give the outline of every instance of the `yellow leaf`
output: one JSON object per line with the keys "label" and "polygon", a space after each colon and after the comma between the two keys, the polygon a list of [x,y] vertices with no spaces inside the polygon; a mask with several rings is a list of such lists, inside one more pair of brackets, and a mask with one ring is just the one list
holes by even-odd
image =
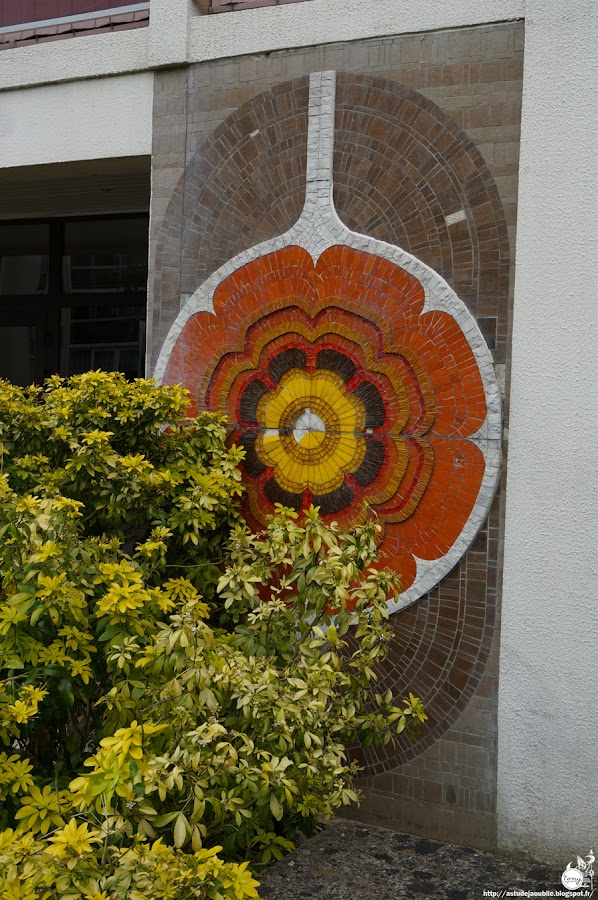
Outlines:
{"label": "yellow leaf", "polygon": [[180,812],[175,823],[173,835],[174,837],[174,844],[176,848],[181,848],[185,843],[187,836],[187,829],[188,823],[186,817]]}

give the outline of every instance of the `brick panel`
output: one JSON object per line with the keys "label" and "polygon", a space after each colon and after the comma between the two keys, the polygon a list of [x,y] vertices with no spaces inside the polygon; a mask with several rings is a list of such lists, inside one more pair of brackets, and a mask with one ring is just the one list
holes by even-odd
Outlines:
{"label": "brick panel", "polygon": [[[259,97],[242,106],[224,125],[214,131],[191,162],[185,177],[175,188],[155,259],[153,288],[156,297],[162,298],[156,311],[160,319],[165,312],[171,318],[173,300],[176,307],[181,292],[191,293],[212,272],[247,246],[252,246],[291,226],[301,213],[305,192],[305,173],[307,125],[308,79],[304,77],[275,88],[266,96]],[[194,98],[189,98],[189,105],[193,108]]]}
{"label": "brick panel", "polygon": [[[151,239],[154,279],[150,287],[150,343],[155,356],[182,303],[212,271],[240,251],[284,232],[299,216],[303,200],[306,136],[306,75],[311,71],[338,70],[333,194],[340,217],[349,228],[401,246],[435,268],[456,291],[476,319],[502,375],[508,377],[514,241],[515,237],[523,40],[522,22],[457,31],[360,41],[206,63],[156,76]],[[410,608],[394,615],[392,651],[381,678],[399,696],[412,689],[425,699],[430,717],[416,742],[385,750],[369,750],[359,756],[367,768],[365,804],[354,815],[381,824],[491,849],[495,835],[497,620],[500,596],[504,507],[504,479],[484,527],[463,559],[436,588]]]}
{"label": "brick panel", "polygon": [[338,80],[334,178],[335,203],[338,213],[349,228],[406,249],[439,272],[448,281],[476,317],[484,309],[484,323],[496,363],[505,363],[505,335],[497,339],[491,328],[505,325],[509,290],[510,250],[505,217],[496,185],[481,153],[452,117],[414,91],[390,81],[372,83],[370,77],[343,76]]}

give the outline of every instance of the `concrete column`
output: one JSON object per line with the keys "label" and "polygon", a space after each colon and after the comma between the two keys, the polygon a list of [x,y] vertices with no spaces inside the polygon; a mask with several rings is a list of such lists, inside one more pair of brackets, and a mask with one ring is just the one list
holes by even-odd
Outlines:
{"label": "concrete column", "polygon": [[150,9],[149,66],[155,68],[166,65],[176,65],[185,64],[188,59],[188,38],[190,18],[198,12],[192,0],[152,0]]}
{"label": "concrete column", "polygon": [[598,130],[598,6],[594,0],[527,0],[524,87],[514,319],[510,438],[508,470],[505,562],[499,693],[498,822],[500,848],[527,849],[566,865],[576,852],[584,857],[598,838],[598,505]]}

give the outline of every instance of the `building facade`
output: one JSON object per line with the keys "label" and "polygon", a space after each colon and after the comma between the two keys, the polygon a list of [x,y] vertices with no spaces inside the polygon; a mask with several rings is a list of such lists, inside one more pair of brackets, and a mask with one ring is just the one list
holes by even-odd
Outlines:
{"label": "building facade", "polygon": [[384,524],[383,551],[403,577],[403,597],[391,615],[394,641],[381,679],[399,698],[411,689],[424,699],[430,719],[415,742],[362,754],[364,803],[353,814],[365,821],[485,849],[519,849],[564,861],[593,845],[598,829],[596,618],[597,432],[594,276],[596,257],[595,101],[598,95],[598,12],[592,0],[369,0],[159,0],[126,4],[121,0],[0,0],[0,375],[21,383],[100,367],[185,383],[195,404],[227,412],[245,449],[246,515],[259,526],[277,501],[299,508],[311,500],[350,528],[370,505]]}

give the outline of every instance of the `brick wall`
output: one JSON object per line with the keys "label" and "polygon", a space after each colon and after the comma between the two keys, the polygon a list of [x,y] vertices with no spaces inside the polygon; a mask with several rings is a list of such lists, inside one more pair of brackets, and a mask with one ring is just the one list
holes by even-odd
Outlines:
{"label": "brick wall", "polygon": [[[149,23],[149,9],[142,9],[119,14],[118,9],[124,5],[123,0],[27,0],[17,3],[12,0],[0,0],[0,28],[23,23],[23,28],[16,31],[0,32],[0,51],[33,44],[141,27],[146,27]],[[40,27],[32,27],[35,22],[93,13],[95,10],[102,11],[115,10],[107,15],[45,25]]]}
{"label": "brick wall", "polygon": [[[155,75],[151,234],[150,335],[154,359],[181,304],[213,270],[240,251],[283,231],[296,221],[304,201],[306,97],[302,76],[330,68],[357,77],[343,81],[338,93],[334,173],[336,210],[349,227],[403,247],[434,267],[449,282],[474,315],[494,355],[498,373],[508,383],[524,33],[522,22],[453,31],[369,40],[204,63]],[[491,850],[496,837],[496,739],[498,636],[504,519],[504,475],[487,522],[458,566],[428,595],[392,618],[395,637],[384,680],[399,695],[410,688],[424,696],[431,716],[417,743],[364,754],[366,800],[355,816],[376,823]],[[420,111],[403,129],[401,117],[388,112],[401,94]],[[467,209],[466,219],[446,228],[446,216]],[[363,74],[385,80],[370,92]]]}

